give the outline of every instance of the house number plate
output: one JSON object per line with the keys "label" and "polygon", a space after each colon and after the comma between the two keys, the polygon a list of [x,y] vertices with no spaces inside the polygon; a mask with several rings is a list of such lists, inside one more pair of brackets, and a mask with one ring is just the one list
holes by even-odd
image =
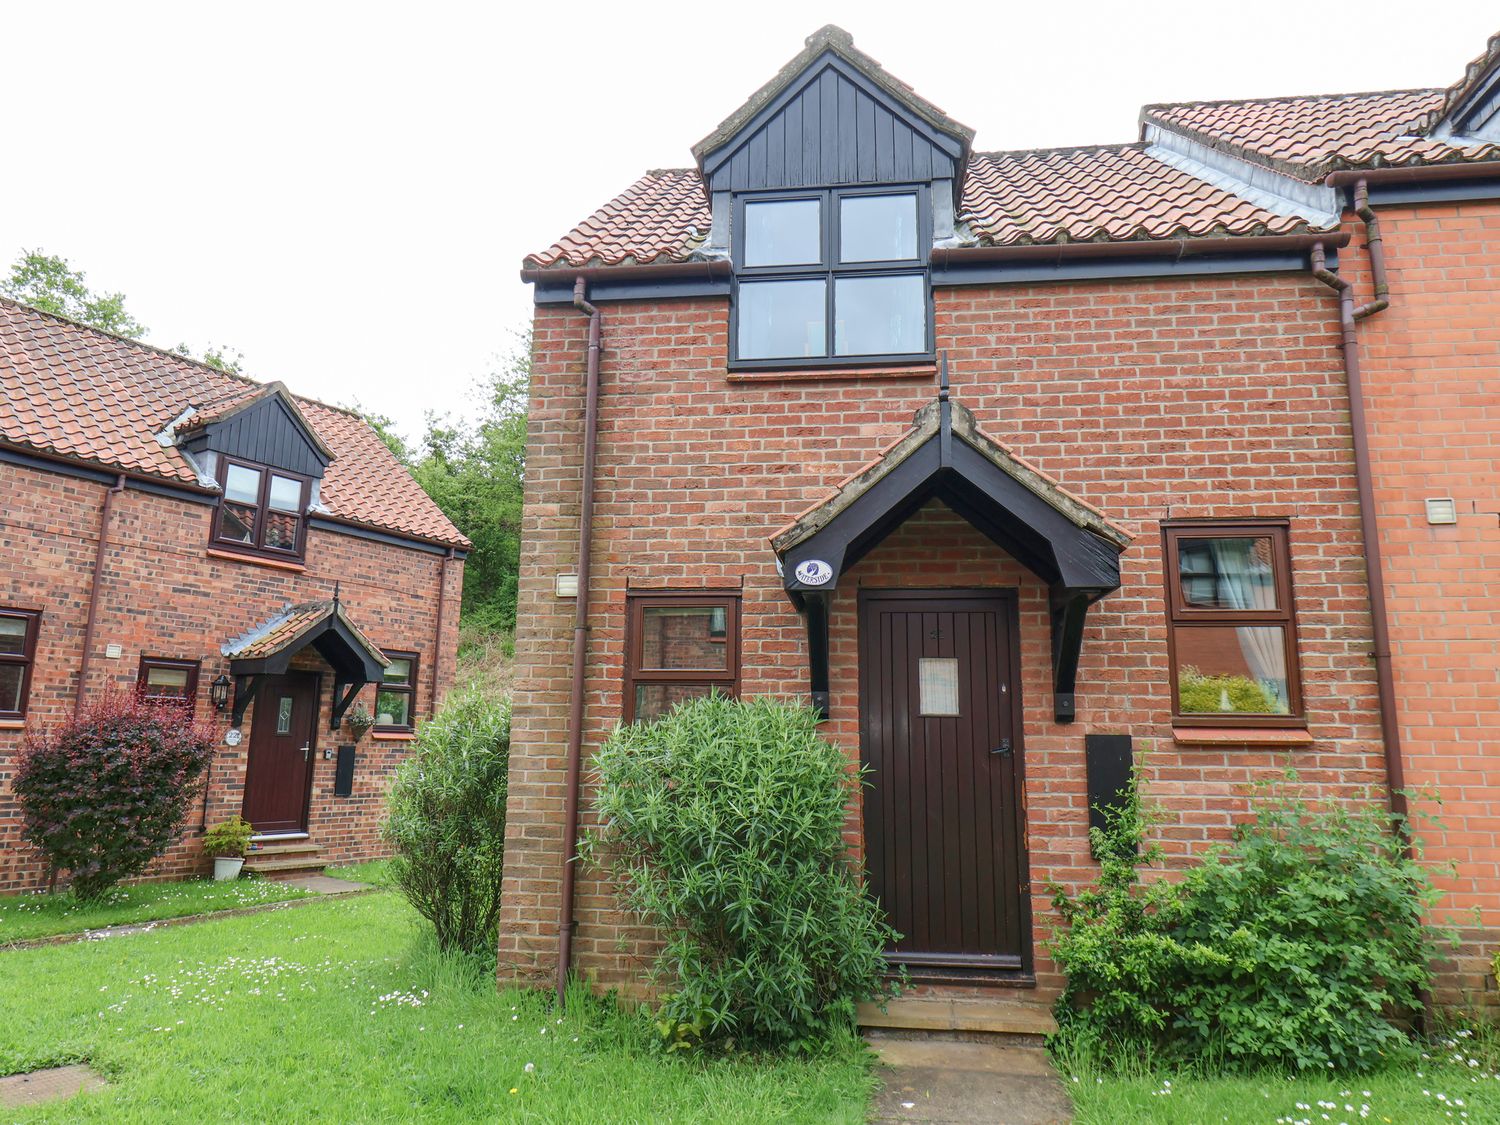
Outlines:
{"label": "house number plate", "polygon": [[799,563],[795,569],[794,574],[798,582],[808,586],[823,586],[833,579],[833,568],[825,561],[817,559],[810,559]]}
{"label": "house number plate", "polygon": [[241,742],[242,738],[242,734],[241,730],[237,728],[226,730],[224,737],[224,744],[231,747],[237,747]]}

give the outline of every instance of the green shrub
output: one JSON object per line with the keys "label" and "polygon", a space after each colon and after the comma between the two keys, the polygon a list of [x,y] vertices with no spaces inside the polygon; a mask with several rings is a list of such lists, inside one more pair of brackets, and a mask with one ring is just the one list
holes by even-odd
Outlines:
{"label": "green shrub", "polygon": [[210,857],[244,857],[253,835],[252,824],[237,815],[210,828],[205,832],[202,843],[204,854]]}
{"label": "green shrub", "polygon": [[1252,801],[1253,820],[1237,829],[1233,842],[1190,867],[1180,883],[1142,884],[1138,868],[1157,859],[1155,848],[1136,853],[1147,828],[1133,784],[1125,810],[1114,815],[1095,845],[1106,857],[1098,888],[1056,899],[1068,925],[1054,943],[1054,956],[1069,978],[1058,1012],[1063,1041],[1105,1058],[1145,1052],[1179,1063],[1210,1063],[1233,1070],[1302,1068],[1371,1069],[1407,1043],[1396,1022],[1417,1012],[1430,981],[1438,934],[1423,918],[1438,897],[1423,866],[1408,856],[1409,827],[1372,803],[1313,808],[1277,785]]}
{"label": "green shrub", "polygon": [[597,803],[628,909],[662,932],[665,943],[654,969],[667,990],[659,1016],[665,1040],[677,1045],[706,1040],[729,1046],[817,1048],[852,1028],[855,1003],[888,993],[883,949],[894,936],[853,870],[843,836],[847,806],[859,781],[840,751],[818,736],[814,711],[771,701],[737,701],[715,696],[682,704],[659,722],[618,727],[594,759],[600,776]]}
{"label": "green shrub", "polygon": [[390,879],[419,913],[434,925],[439,949],[493,958],[503,870],[510,722],[510,703],[471,688],[452,693],[437,714],[418,728],[413,754],[398,770],[388,798],[388,816],[382,831],[397,852],[390,865]]}
{"label": "green shrub", "polygon": [[[1179,673],[1178,691],[1181,714],[1211,713],[1266,714],[1284,713],[1286,708],[1273,698],[1258,681],[1242,675],[1204,675],[1192,666],[1182,667]],[[1229,705],[1224,705],[1226,697]]]}
{"label": "green shrub", "polygon": [[199,791],[196,785],[211,761],[217,739],[212,724],[197,721],[179,706],[150,703],[132,694],[109,692],[90,702],[80,714],[43,729],[28,729],[15,774],[14,790],[23,814],[23,836],[47,856],[51,874],[68,870],[74,895],[81,901],[94,900],[124,878],[137,875],[179,838],[189,809]]}

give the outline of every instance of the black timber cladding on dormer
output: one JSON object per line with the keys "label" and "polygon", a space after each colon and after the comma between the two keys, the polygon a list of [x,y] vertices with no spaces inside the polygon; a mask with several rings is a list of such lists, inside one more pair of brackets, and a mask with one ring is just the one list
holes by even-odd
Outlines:
{"label": "black timber cladding on dormer", "polygon": [[756,113],[734,137],[703,159],[702,171],[709,192],[811,187],[861,183],[898,183],[959,179],[964,142],[932,128],[831,50],[806,69],[805,74]]}
{"label": "black timber cladding on dormer", "polygon": [[225,455],[310,477],[322,477],[329,462],[307,435],[300,420],[293,415],[279,395],[272,394],[221,420],[211,423],[183,443],[184,448],[195,454],[210,450]]}

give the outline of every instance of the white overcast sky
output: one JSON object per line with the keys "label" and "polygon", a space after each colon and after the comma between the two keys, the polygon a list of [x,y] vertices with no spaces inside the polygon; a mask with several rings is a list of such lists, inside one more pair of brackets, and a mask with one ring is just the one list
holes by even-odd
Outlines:
{"label": "white overcast sky", "polygon": [[689,149],[800,49],[806,35],[828,21],[849,29],[858,46],[977,133],[976,148],[994,149],[1134,141],[1141,103],[1449,85],[1500,24],[1494,0],[1383,3],[1079,0],[916,2],[587,3],[43,3],[0,0],[0,67],[7,106],[0,192],[0,262],[34,247],[67,257],[97,289],[122,291],[157,345],[225,343],[243,352],[248,372],[326,401],[359,403],[394,417],[407,436],[419,434],[426,410],[454,411],[530,314],[530,291],[516,276],[523,254],[543,247],[649,168],[689,165]]}

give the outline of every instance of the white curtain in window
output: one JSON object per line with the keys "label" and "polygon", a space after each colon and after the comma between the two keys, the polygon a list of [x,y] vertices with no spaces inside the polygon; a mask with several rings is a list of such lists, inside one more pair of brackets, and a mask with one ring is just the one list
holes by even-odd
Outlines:
{"label": "white curtain in window", "polygon": [[[1255,610],[1276,608],[1275,576],[1271,566],[1256,557],[1257,539],[1247,538],[1210,539],[1218,582],[1218,599],[1221,605],[1234,609]],[[1277,711],[1289,711],[1285,678],[1286,662],[1284,631],[1279,626],[1264,627],[1240,627],[1236,629],[1238,643],[1252,675],[1276,701]]]}

